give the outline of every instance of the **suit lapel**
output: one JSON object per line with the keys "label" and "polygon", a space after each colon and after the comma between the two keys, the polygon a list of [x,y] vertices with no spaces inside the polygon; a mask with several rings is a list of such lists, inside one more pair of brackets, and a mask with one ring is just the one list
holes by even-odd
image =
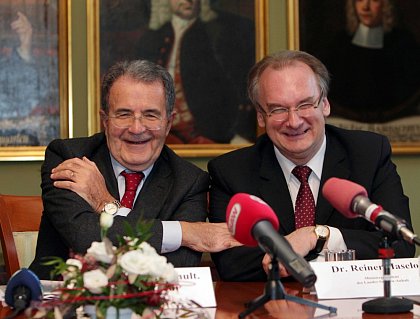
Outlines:
{"label": "suit lapel", "polygon": [[157,161],[156,161],[151,173],[146,180],[134,204],[133,211],[139,212],[140,216],[146,219],[153,219],[159,216],[171,188],[172,188],[173,182],[171,170],[167,162],[167,157],[164,149],[160,157]]}
{"label": "suit lapel", "polygon": [[341,145],[338,140],[327,131],[327,143],[322,174],[318,196],[316,208],[316,224],[326,224],[330,216],[333,212],[333,208],[327,200],[322,195],[322,190],[323,186],[328,179],[332,177],[335,177],[347,179],[350,175],[350,170],[348,161],[346,155],[345,149]]}
{"label": "suit lapel", "polygon": [[273,209],[279,218],[280,224],[281,233],[289,233],[294,230],[294,214],[293,207],[290,195],[284,175],[274,153],[274,147],[272,143],[267,143],[262,152],[262,158],[260,170],[260,179],[259,190],[263,198]]}
{"label": "suit lapel", "polygon": [[110,157],[110,153],[106,144],[106,140],[104,137],[104,142],[98,149],[97,153],[92,160],[95,162],[99,170],[102,174],[105,180],[107,188],[110,193],[114,198],[119,199],[119,192],[118,187],[117,180],[115,176]]}

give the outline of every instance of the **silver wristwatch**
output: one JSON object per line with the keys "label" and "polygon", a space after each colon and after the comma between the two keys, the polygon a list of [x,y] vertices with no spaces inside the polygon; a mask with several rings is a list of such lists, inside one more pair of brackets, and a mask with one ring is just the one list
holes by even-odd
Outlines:
{"label": "silver wristwatch", "polygon": [[112,202],[105,203],[105,204],[101,212],[102,213],[104,212],[113,215],[115,215],[120,207],[121,207],[121,203],[117,200],[115,200]]}

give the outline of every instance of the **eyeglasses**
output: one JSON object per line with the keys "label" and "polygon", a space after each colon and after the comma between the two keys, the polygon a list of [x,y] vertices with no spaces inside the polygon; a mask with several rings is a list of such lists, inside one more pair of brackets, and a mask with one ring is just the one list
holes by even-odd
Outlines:
{"label": "eyeglasses", "polygon": [[136,120],[139,120],[142,125],[148,130],[160,130],[162,127],[162,123],[163,117],[159,115],[152,113],[146,113],[139,116],[135,116],[134,114],[128,113],[120,113],[122,114],[117,114],[113,116],[107,115],[106,117],[111,121],[113,125],[119,128],[128,128],[133,125]]}
{"label": "eyeglasses", "polygon": [[301,104],[294,108],[278,107],[273,109],[269,112],[265,111],[262,106],[258,104],[260,111],[266,115],[266,116],[271,118],[275,121],[281,122],[286,121],[289,117],[289,113],[293,111],[296,112],[299,117],[307,117],[312,115],[314,109],[318,108],[320,103],[324,96],[322,92],[317,102],[313,103],[306,102]]}

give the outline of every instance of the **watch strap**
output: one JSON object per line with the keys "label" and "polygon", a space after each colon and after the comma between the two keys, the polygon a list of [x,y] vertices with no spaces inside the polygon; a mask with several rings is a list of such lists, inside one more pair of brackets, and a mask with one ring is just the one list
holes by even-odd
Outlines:
{"label": "watch strap", "polygon": [[314,250],[316,253],[320,253],[322,251],[326,241],[326,238],[324,238],[318,237],[318,239],[315,247]]}

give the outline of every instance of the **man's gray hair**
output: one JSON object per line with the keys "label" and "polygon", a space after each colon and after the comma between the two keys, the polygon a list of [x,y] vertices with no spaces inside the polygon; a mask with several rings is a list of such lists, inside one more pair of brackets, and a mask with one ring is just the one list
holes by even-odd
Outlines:
{"label": "man's gray hair", "polygon": [[111,87],[120,77],[125,76],[129,77],[139,82],[149,83],[160,82],[164,87],[166,106],[166,115],[169,116],[172,112],[174,107],[175,97],[174,83],[172,77],[165,68],[147,60],[134,60],[132,61],[121,61],[111,66],[103,78],[101,88],[101,108],[107,115],[109,110],[109,98]]}
{"label": "man's gray hair", "polygon": [[259,84],[261,75],[267,68],[271,68],[275,70],[280,70],[292,65],[294,65],[298,62],[306,64],[315,74],[322,96],[328,96],[330,78],[328,70],[322,62],[314,56],[302,51],[285,50],[269,55],[265,57],[251,68],[248,77],[248,95],[252,103],[257,110],[259,109],[258,105],[259,93]]}

